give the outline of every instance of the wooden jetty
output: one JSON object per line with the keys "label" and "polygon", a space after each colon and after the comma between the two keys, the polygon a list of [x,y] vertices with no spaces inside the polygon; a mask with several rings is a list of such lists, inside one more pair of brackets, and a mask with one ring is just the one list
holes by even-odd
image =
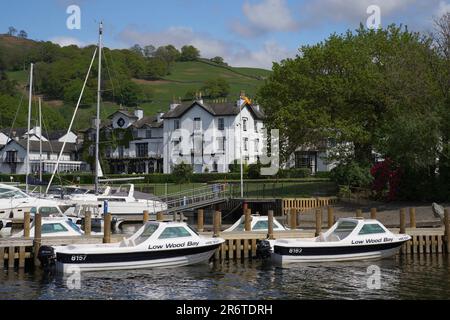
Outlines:
{"label": "wooden jetty", "polygon": [[[222,232],[221,211],[214,212],[213,227],[212,232],[205,232],[204,219],[204,209],[197,210],[198,218],[197,230],[204,235],[222,237],[225,241],[214,255],[214,259],[221,261],[226,260],[241,260],[255,258],[258,239],[296,238],[313,237],[321,233],[324,222],[322,209],[316,209],[316,228],[308,230],[297,230],[297,215],[301,213],[294,209],[289,212],[289,221],[291,230],[273,232],[274,210],[268,212],[269,220],[269,232],[255,232],[250,230],[251,209],[244,206],[244,231],[238,232]],[[90,236],[90,215],[86,216],[85,230],[86,236],[77,237],[42,238],[40,222],[41,218],[38,213],[35,217],[35,232],[34,237],[30,237],[30,215],[26,212],[24,222],[24,238],[8,238],[0,239],[0,258],[10,269],[16,267],[23,268],[27,259],[34,265],[39,265],[36,255],[41,245],[63,245],[89,243],[107,243],[121,241],[125,235],[111,234],[111,214],[105,215],[105,227],[103,236]],[[450,254],[450,227],[449,210],[445,210],[443,226],[438,228],[416,228],[415,215],[415,210],[409,210],[409,228],[406,228],[406,209],[401,209],[399,213],[400,228],[390,230],[395,233],[407,233],[413,238],[402,246],[400,254],[409,255],[432,254]],[[334,222],[333,208],[328,206],[326,226],[330,227]],[[157,214],[157,220],[161,221],[165,220],[165,216],[162,212]],[[141,221],[148,221],[149,217],[148,212],[144,212]],[[376,219],[376,209],[371,209],[370,217]],[[182,217],[175,213],[173,219],[177,221]],[[355,214],[361,216],[359,209]]]}

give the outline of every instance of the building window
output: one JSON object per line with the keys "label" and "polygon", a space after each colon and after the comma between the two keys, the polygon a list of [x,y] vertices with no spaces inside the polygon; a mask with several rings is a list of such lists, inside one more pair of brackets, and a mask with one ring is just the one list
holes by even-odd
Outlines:
{"label": "building window", "polygon": [[248,151],[248,138],[244,138],[244,151]]}
{"label": "building window", "polygon": [[196,131],[200,131],[202,128],[201,118],[194,118],[194,130]]}
{"label": "building window", "polygon": [[176,130],[180,129],[180,121],[178,120],[174,120],[174,130]]}
{"label": "building window", "polygon": [[257,154],[259,151],[259,139],[256,139],[255,142],[255,148],[254,150]]}
{"label": "building window", "polygon": [[16,163],[18,159],[17,158],[17,151],[13,150],[15,151],[7,151],[6,156],[6,162],[9,163]]}
{"label": "building window", "polygon": [[215,160],[212,167],[212,171],[214,172],[218,172],[218,165],[216,161]]}
{"label": "building window", "polygon": [[[94,156],[95,148],[95,146],[94,145],[90,145],[89,148],[89,156],[92,156],[90,157]],[[50,156],[48,152],[47,153],[47,159],[49,159],[49,155]]]}
{"label": "building window", "polygon": [[118,148],[119,158],[123,158],[124,156],[124,146],[119,146]]}
{"label": "building window", "polygon": [[315,157],[313,153],[305,152],[296,152],[295,155],[295,167],[298,168],[307,168],[312,169],[315,159]]}
{"label": "building window", "polygon": [[107,146],[105,150],[105,156],[109,158],[110,157],[111,157],[112,152],[112,148],[111,146]]}
{"label": "building window", "polygon": [[147,139],[152,138],[152,130],[148,129],[146,131],[146,137]]}
{"label": "building window", "polygon": [[225,151],[225,137],[218,137],[217,140],[217,147],[218,151]]}
{"label": "building window", "polygon": [[123,140],[124,138],[124,132],[119,132],[118,134],[118,138],[119,140]]}
{"label": "building window", "polygon": [[136,146],[136,156],[140,158],[143,158],[148,157],[148,143],[137,143]]}
{"label": "building window", "polygon": [[248,119],[247,118],[243,118],[243,131],[247,131],[247,125]]}
{"label": "building window", "polygon": [[224,118],[219,118],[218,121],[218,130],[222,130],[220,131],[224,130]]}
{"label": "building window", "polygon": [[258,130],[258,123],[256,120],[254,123],[254,130],[257,134]]}
{"label": "building window", "polygon": [[174,149],[175,151],[179,151],[180,147],[180,142],[179,140],[175,140],[174,143]]}
{"label": "building window", "polygon": [[123,118],[119,118],[117,121],[117,123],[118,127],[122,128],[125,124],[125,120]]}

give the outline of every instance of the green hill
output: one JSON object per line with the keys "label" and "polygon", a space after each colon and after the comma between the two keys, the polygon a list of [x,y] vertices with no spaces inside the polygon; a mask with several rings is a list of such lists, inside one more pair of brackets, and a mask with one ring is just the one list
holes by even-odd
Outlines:
{"label": "green hill", "polygon": [[[107,56],[109,60],[104,65],[105,69],[103,77],[115,85],[111,88],[105,88],[105,95],[114,90],[118,91],[122,85],[127,86],[129,81],[136,85],[144,94],[145,98],[140,98],[137,104],[148,114],[167,111],[170,103],[175,99],[186,100],[187,93],[198,91],[203,87],[206,81],[219,78],[225,79],[230,88],[228,96],[224,99],[231,101],[236,101],[241,90],[245,91],[248,96],[254,97],[259,87],[264,83],[264,79],[270,75],[271,71],[262,69],[252,68],[233,67],[216,64],[206,59],[184,62],[178,61],[171,64],[167,74],[156,79],[148,79],[132,70],[138,68],[129,63],[130,58],[137,58],[128,50],[109,50]],[[44,98],[44,105],[48,113],[55,112],[61,116],[67,124],[49,124],[49,127],[67,127],[74,108],[75,103],[53,98],[46,93],[39,79],[55,74],[71,82],[69,75],[60,75],[55,71],[58,64],[63,66],[59,69],[72,68],[71,77],[75,74],[80,80],[86,73],[93,47],[84,48],[68,47],[62,48],[45,42],[41,42],[0,35],[0,57],[5,62],[7,79],[17,81],[18,87],[22,93],[26,90],[28,79],[28,72],[27,67],[30,61],[38,61],[35,75],[38,79],[36,92]],[[80,108],[75,123],[75,129],[86,127],[90,120],[95,114],[95,99],[87,99]],[[110,114],[119,108],[118,103],[107,98],[102,103],[102,118],[106,118]],[[96,71],[93,67],[90,84],[92,98],[95,98],[95,80]],[[6,107],[16,110],[17,106],[10,105]],[[142,68],[138,63],[142,63],[138,58],[135,63]],[[20,117],[26,116],[21,112]],[[124,59],[121,55],[128,55]],[[75,94],[80,90],[75,90]]]}

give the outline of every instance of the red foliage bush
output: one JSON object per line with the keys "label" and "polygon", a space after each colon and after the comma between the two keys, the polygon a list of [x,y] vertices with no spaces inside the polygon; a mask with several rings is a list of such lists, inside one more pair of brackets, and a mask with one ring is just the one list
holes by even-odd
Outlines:
{"label": "red foliage bush", "polygon": [[371,169],[371,174],[374,178],[372,186],[372,190],[376,192],[378,198],[383,198],[383,194],[386,189],[388,191],[386,197],[388,201],[392,201],[397,199],[399,186],[401,177],[401,169],[390,159],[388,158],[383,161],[376,163]]}

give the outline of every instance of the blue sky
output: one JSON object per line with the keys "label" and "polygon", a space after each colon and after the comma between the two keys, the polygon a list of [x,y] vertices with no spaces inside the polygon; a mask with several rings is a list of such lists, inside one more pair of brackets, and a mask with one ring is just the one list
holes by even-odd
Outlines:
{"label": "blue sky", "polygon": [[[40,40],[49,40],[63,45],[72,44],[84,45],[96,42],[98,21],[103,20],[105,25],[105,45],[114,48],[125,48],[137,43],[142,45],[151,44],[157,46],[171,43],[180,48],[183,44],[191,44],[199,48],[203,56],[208,57],[219,55],[232,65],[261,67],[270,69],[272,62],[294,56],[301,45],[320,42],[333,32],[341,33],[348,29],[355,29],[361,22],[365,23],[370,14],[366,12],[369,5],[378,5],[380,9],[381,24],[385,26],[391,23],[406,23],[411,30],[428,31],[432,25],[432,18],[450,10],[450,0],[246,0],[77,0],[21,0],[9,1],[1,0],[2,4],[0,14],[0,32],[6,32],[9,26],[28,32],[29,38]],[[69,16],[66,12],[68,5],[77,4],[81,11],[81,30],[69,30],[66,26],[66,21]]]}

